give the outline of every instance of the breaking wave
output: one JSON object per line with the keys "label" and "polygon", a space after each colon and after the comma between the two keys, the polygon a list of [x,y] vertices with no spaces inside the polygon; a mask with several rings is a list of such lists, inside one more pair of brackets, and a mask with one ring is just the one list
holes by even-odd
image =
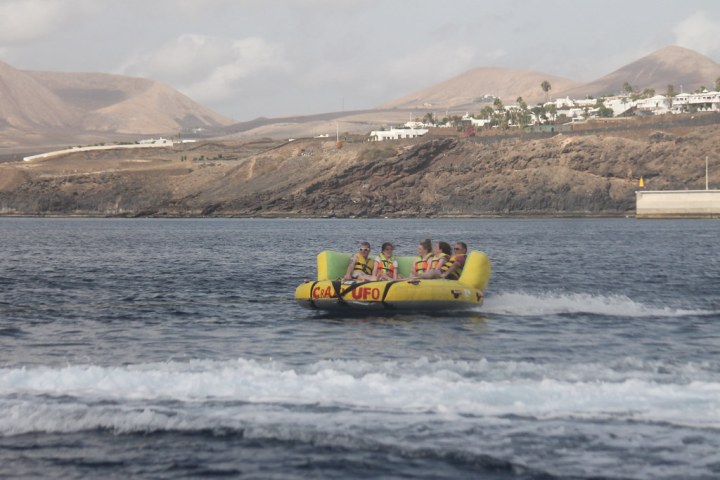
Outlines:
{"label": "breaking wave", "polygon": [[618,419],[720,428],[720,375],[716,364],[669,365],[624,358],[611,365],[591,364],[570,366],[481,360],[474,362],[420,360],[409,363],[385,362],[377,364],[361,361],[323,361],[300,368],[269,361],[240,359],[232,361],[203,361],[156,363],[114,367],[79,365],[56,368],[0,368],[0,435],[5,436],[33,432],[62,432],[98,428],[126,431],[169,429],[247,428],[262,419],[273,424],[329,422],[355,424],[354,415],[372,423],[407,422],[416,417],[471,418],[498,419],[509,416],[545,419],[575,417],[590,419]]}

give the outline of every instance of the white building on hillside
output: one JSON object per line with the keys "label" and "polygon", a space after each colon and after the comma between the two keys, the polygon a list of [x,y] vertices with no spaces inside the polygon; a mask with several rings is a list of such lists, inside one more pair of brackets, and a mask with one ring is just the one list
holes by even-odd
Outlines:
{"label": "white building on hillside", "polygon": [[391,128],[390,130],[372,131],[370,134],[370,140],[372,141],[395,140],[409,138],[413,138],[424,135],[428,133],[428,129],[408,128],[399,129]]}
{"label": "white building on hillside", "polygon": [[421,121],[409,121],[404,124],[405,129],[406,128],[415,129],[420,129],[424,128],[435,127],[436,125],[430,123],[426,123]]}
{"label": "white building on hillside", "polygon": [[605,107],[610,108],[613,112],[613,116],[617,117],[627,112],[635,106],[635,102],[631,100],[628,96],[617,96],[613,97],[609,97],[604,99],[603,103]]}
{"label": "white building on hillside", "polygon": [[660,115],[668,113],[671,111],[672,103],[671,99],[659,94],[650,98],[638,99],[635,103],[638,112],[649,113],[649,114]]}
{"label": "white building on hillside", "polygon": [[697,111],[720,111],[720,92],[706,92],[692,94],[682,93],[675,96],[672,101],[672,109],[673,113],[680,113],[690,111],[691,108],[697,109]]}
{"label": "white building on hillside", "polygon": [[162,137],[156,139],[154,138],[138,140],[138,144],[142,145],[163,146],[173,146],[173,141]]}
{"label": "white building on hillside", "polygon": [[463,115],[462,120],[468,122],[474,127],[480,128],[489,123],[491,123],[491,119],[479,118],[475,118],[467,112]]}
{"label": "white building on hillside", "polygon": [[575,104],[573,100],[568,97],[564,98],[559,98],[557,99],[553,102],[547,102],[544,104],[546,107],[550,105],[555,105],[558,110],[571,107]]}

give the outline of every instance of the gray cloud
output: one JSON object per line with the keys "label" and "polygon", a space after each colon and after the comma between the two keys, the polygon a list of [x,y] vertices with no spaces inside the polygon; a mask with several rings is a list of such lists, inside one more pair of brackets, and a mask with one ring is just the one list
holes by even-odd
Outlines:
{"label": "gray cloud", "polygon": [[709,56],[716,57],[720,51],[720,18],[712,18],[706,12],[700,11],[690,15],[682,20],[673,30],[675,37],[675,43],[681,46],[692,49]]}
{"label": "gray cloud", "polygon": [[0,45],[12,45],[21,44],[43,38],[62,28],[67,28],[73,21],[77,21],[77,16],[84,14],[92,10],[92,3],[86,0],[67,0],[63,2],[56,0],[2,0],[0,4]]}
{"label": "gray cloud", "polygon": [[231,39],[199,34],[182,34],[177,38],[152,51],[145,52],[130,59],[118,69],[118,73],[153,78],[169,82],[197,101],[210,103],[224,101],[231,97],[243,80],[249,77],[287,73],[291,70],[291,64],[286,60],[283,46],[279,44],[271,44],[260,38]]}

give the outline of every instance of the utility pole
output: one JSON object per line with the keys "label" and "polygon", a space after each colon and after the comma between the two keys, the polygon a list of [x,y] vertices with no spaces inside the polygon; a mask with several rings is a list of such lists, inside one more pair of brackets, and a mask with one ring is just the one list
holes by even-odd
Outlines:
{"label": "utility pole", "polygon": [[706,154],[706,191],[709,190],[708,170],[708,157]]}

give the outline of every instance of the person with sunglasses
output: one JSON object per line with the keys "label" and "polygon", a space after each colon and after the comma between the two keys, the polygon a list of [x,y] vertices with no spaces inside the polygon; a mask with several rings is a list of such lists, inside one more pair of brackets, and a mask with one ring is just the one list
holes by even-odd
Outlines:
{"label": "person with sunglasses", "polygon": [[454,253],[447,262],[443,265],[440,277],[453,280],[459,279],[462,273],[465,263],[467,255],[467,245],[463,242],[456,242],[456,243],[453,249]]}
{"label": "person with sunglasses", "polygon": [[352,280],[367,281],[374,280],[373,274],[374,262],[369,256],[371,249],[369,242],[362,242],[359,247],[359,251],[352,255],[349,265],[343,280],[347,281]]}

